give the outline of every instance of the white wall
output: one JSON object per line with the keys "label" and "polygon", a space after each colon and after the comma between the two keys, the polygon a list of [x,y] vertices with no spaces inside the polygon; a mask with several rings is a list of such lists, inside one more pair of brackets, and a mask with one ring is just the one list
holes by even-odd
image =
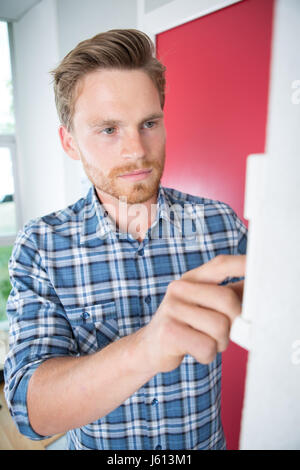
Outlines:
{"label": "white wall", "polygon": [[21,19],[13,24],[15,67],[17,144],[23,223],[34,217],[62,208],[74,202],[84,194],[83,180],[85,176],[80,162],[71,160],[63,151],[60,144],[57,130],[59,124],[55,107],[53,88],[49,71],[79,42],[105,30],[116,28],[137,28],[137,11],[136,0],[112,0],[108,1],[90,0],[42,0]]}
{"label": "white wall", "polygon": [[[57,8],[57,24],[59,43],[59,56],[60,60],[72,49],[80,42],[99,33],[110,29],[121,28],[136,28],[137,23],[136,14],[137,16],[136,0],[112,0],[108,1],[90,0],[56,0]],[[64,184],[66,192],[66,203],[70,204],[75,201],[85,193],[85,187],[89,182],[84,172],[80,161],[75,161],[66,156],[64,159]]]}
{"label": "white wall", "polygon": [[174,0],[144,0],[144,12],[147,13],[156,9],[164,5],[165,4],[170,3]]}
{"label": "white wall", "polygon": [[20,196],[22,208],[23,223],[31,218],[56,209],[65,201],[65,194],[63,178],[63,161],[57,138],[57,129],[58,123],[50,82],[49,69],[54,66],[58,58],[58,43],[56,31],[56,14],[54,0],[44,0],[26,14],[20,21],[13,24],[14,52],[15,56],[16,120],[17,158],[20,180]]}
{"label": "white wall", "polygon": [[59,37],[59,48],[61,58],[65,56],[69,51],[77,45],[77,43],[101,32],[111,29],[120,28],[136,28],[137,20],[137,9],[136,2],[140,0],[112,0],[106,1],[100,0],[57,0],[58,31]]}

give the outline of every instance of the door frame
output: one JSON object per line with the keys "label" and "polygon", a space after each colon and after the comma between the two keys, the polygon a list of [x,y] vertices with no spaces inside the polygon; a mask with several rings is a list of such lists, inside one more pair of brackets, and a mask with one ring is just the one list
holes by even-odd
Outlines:
{"label": "door frame", "polygon": [[137,5],[137,20],[138,28],[146,33],[156,45],[156,35],[163,32],[193,20],[242,1],[244,0],[185,0],[184,2],[181,0],[173,0],[166,4],[149,12],[145,12],[146,0],[138,0]]}

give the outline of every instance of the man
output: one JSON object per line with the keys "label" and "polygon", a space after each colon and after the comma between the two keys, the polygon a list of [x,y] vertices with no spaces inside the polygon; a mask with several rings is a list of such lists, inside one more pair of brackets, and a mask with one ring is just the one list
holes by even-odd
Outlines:
{"label": "man", "polygon": [[34,440],[68,431],[68,448],[73,449],[225,449],[225,442],[220,416],[221,353],[227,347],[231,323],[241,310],[245,264],[246,229],[229,206],[223,203],[185,194],[160,184],[165,158],[165,130],[163,118],[165,69],[154,56],[153,45],[146,35],[135,30],[112,30],[82,42],[68,54],[53,73],[57,108],[61,123],[59,134],[63,148],[71,158],[81,161],[92,186],[86,197],[63,210],[29,221],[18,235],[9,264],[12,288],[6,307],[11,325],[11,348],[5,364],[6,396],[11,412],[20,431]]}

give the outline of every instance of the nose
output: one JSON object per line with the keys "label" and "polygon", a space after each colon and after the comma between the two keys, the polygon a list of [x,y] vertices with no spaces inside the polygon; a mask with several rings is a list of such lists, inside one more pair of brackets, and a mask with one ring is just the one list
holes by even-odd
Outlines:
{"label": "nose", "polygon": [[123,136],[121,153],[122,157],[127,158],[135,159],[139,158],[143,158],[145,155],[145,149],[142,141],[142,137],[138,131],[139,130],[135,130],[129,132],[129,131]]}

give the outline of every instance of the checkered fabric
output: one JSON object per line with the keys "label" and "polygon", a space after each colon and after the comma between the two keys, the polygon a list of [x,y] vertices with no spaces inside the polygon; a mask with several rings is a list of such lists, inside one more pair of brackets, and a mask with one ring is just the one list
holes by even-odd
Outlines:
{"label": "checkered fabric", "polygon": [[[201,265],[219,254],[246,254],[247,229],[231,208],[222,202],[194,196],[159,185],[156,219],[141,242],[117,229],[98,199],[95,189],[92,185],[86,196],[67,208],[29,221],[18,233],[9,264],[9,270],[12,289],[7,302],[7,312],[10,324],[10,350],[5,362],[5,394],[11,414],[20,432],[32,439],[44,439],[31,428],[27,413],[26,396],[29,379],[38,366],[48,358],[63,356],[76,356],[90,354],[148,324],[162,301],[169,283],[178,278],[186,271]],[[226,445],[220,415],[221,381],[221,353],[208,365],[199,363],[187,354],[180,366],[171,372],[157,374],[116,409],[103,418],[67,433],[69,449],[225,449]]]}

